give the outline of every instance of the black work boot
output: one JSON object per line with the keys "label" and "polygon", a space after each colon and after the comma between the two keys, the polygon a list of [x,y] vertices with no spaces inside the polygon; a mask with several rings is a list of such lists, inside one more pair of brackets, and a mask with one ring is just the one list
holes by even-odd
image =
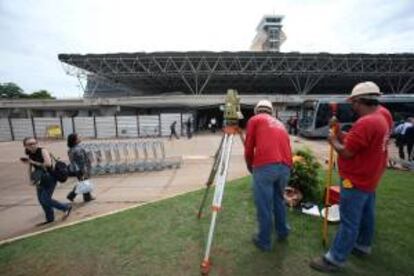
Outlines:
{"label": "black work boot", "polygon": [[70,201],[73,202],[76,196],[76,194],[73,189],[67,196],[66,198]]}
{"label": "black work boot", "polygon": [[309,263],[310,267],[314,269],[322,272],[329,273],[338,272],[340,269],[340,267],[335,265],[327,260],[325,257],[319,257],[314,259]]}
{"label": "black work boot", "polygon": [[91,193],[85,193],[84,195],[83,193],[83,198],[85,202],[87,202],[91,201],[95,199],[96,198],[92,197]]}

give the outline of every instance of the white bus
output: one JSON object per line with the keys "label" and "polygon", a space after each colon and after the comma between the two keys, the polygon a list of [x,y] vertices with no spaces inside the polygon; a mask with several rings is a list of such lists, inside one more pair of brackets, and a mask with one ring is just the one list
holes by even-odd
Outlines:
{"label": "white bus", "polygon": [[[337,117],[341,125],[341,130],[347,130],[350,128],[357,118],[350,105],[346,100],[348,96],[328,96],[325,98],[305,100],[302,105],[301,108],[299,124],[299,133],[305,137],[313,137],[318,138],[327,137],[329,130],[328,123],[332,115],[330,107],[330,103],[337,103]],[[411,116],[414,116],[414,94],[394,94],[392,95],[384,95],[379,98],[380,104],[389,109],[394,118],[394,122],[397,122]]]}

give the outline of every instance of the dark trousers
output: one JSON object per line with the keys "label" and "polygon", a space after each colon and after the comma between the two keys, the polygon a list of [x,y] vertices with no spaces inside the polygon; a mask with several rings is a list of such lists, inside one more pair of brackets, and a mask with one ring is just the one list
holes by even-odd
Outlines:
{"label": "dark trousers", "polygon": [[54,212],[53,208],[63,211],[66,211],[70,205],[62,203],[52,198],[57,182],[55,178],[49,175],[45,175],[40,184],[37,188],[37,194],[38,200],[45,214],[46,220],[48,222],[54,221]]}
{"label": "dark trousers", "polygon": [[404,149],[404,145],[398,145],[398,151],[400,159],[405,159]]}
{"label": "dark trousers", "polygon": [[288,133],[293,135],[297,135],[298,131],[297,127],[292,125],[288,125]]}
{"label": "dark trousers", "polygon": [[409,142],[405,136],[405,135],[398,134],[396,138],[396,146],[398,147],[398,151],[400,159],[405,159],[405,155],[404,150],[407,145],[407,158],[409,161],[411,151],[413,146],[413,145],[412,141],[410,144]]}
{"label": "dark trousers", "polygon": [[408,161],[413,161],[414,159],[414,152],[411,156],[411,154],[413,151],[414,142],[412,141],[408,141],[407,144],[407,149]]}
{"label": "dark trousers", "polygon": [[176,132],[175,129],[173,131],[172,129],[169,137],[169,139],[173,139],[172,138],[173,135],[176,139],[179,139],[179,137]]}

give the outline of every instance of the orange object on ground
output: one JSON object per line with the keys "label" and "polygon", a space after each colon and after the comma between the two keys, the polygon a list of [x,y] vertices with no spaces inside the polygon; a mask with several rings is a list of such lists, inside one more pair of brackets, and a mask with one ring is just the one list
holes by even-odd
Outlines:
{"label": "orange object on ground", "polygon": [[339,204],[340,198],[340,186],[338,185],[334,186],[330,186],[329,189],[329,205],[338,204]]}

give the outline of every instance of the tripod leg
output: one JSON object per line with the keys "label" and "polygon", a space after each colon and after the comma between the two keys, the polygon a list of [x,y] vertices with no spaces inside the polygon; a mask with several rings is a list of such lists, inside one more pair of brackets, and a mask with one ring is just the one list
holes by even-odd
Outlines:
{"label": "tripod leg", "polygon": [[239,136],[242,142],[243,146],[245,145],[245,138],[241,130],[239,132]]}
{"label": "tripod leg", "polygon": [[201,264],[201,271],[203,275],[208,274],[211,266],[210,257],[210,252],[213,239],[216,222],[217,214],[220,210],[221,206],[227,174],[233,140],[233,135],[226,135],[220,159],[218,171],[219,173],[216,179],[216,183],[215,190],[212,207],[212,217],[207,240],[205,254],[203,260]]}
{"label": "tripod leg", "polygon": [[214,180],[215,175],[217,174],[217,170],[219,165],[219,159],[223,146],[224,136],[223,134],[219,147],[216,152],[214,156],[214,162],[208,179],[206,183],[206,189],[201,202],[198,213],[197,217],[200,219],[201,218],[204,207],[208,194],[210,188]]}

